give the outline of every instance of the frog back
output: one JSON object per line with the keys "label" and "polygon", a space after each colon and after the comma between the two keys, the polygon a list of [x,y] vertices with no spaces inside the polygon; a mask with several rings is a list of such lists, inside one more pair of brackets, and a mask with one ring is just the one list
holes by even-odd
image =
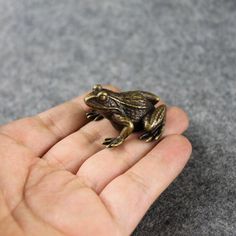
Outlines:
{"label": "frog back", "polygon": [[125,115],[131,119],[134,123],[136,123],[140,122],[145,115],[151,110],[152,110],[154,106],[153,105],[140,91],[128,91],[130,92],[125,92],[117,94],[118,95],[117,98],[119,101],[120,106],[121,106],[123,111]]}
{"label": "frog back", "polygon": [[118,100],[120,104],[124,106],[129,107],[132,109],[147,109],[150,107],[150,103],[143,95],[141,91],[127,91],[129,92],[124,92],[115,94],[114,98]]}

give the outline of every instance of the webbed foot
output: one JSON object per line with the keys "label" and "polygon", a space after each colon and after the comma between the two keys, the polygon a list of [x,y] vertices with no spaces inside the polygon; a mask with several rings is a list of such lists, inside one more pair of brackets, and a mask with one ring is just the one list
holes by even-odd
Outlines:
{"label": "webbed foot", "polygon": [[91,111],[86,113],[86,117],[91,120],[97,121],[102,119],[105,118],[96,111],[94,110]]}
{"label": "webbed foot", "polygon": [[162,134],[164,130],[166,114],[166,109],[167,111],[166,105],[163,104],[156,108],[155,109],[152,113],[147,115],[144,119],[144,126],[145,132],[138,138],[142,140],[143,140],[147,142],[154,140],[160,141]]}
{"label": "webbed foot", "polygon": [[149,133],[151,132],[146,132],[139,137],[140,140],[144,140],[145,142],[149,142],[153,140],[154,138],[155,137],[151,134]]}
{"label": "webbed foot", "polygon": [[105,144],[107,148],[110,148],[118,146],[124,142],[124,138],[123,138],[119,136],[118,137],[112,138],[106,138],[103,143],[104,146]]}
{"label": "webbed foot", "polygon": [[164,130],[164,124],[161,126],[156,128],[156,129],[149,131],[144,132],[139,138],[140,140],[144,140],[146,142],[150,142],[154,140],[159,141],[160,141],[162,134]]}

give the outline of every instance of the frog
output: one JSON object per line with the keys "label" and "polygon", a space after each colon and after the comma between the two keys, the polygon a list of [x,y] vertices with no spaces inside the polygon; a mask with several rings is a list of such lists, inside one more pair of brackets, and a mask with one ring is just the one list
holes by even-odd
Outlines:
{"label": "frog", "polygon": [[90,121],[98,121],[104,118],[108,119],[114,127],[116,129],[120,132],[117,137],[105,138],[103,144],[108,148],[113,148],[123,144],[126,138],[134,132],[144,131],[139,137],[140,140],[144,140],[146,142],[150,142],[156,140],[158,143],[162,138],[166,120],[167,105],[163,104],[157,105],[160,101],[160,97],[152,93],[140,90],[120,92],[116,92],[109,89],[105,88],[100,84],[93,85],[92,91],[85,96],[84,101],[85,103],[91,110],[85,114]]}

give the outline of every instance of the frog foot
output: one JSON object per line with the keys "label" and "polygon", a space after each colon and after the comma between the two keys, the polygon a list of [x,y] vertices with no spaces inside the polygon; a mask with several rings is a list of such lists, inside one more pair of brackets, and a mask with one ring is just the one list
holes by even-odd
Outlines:
{"label": "frog foot", "polygon": [[144,140],[146,142],[150,142],[154,140],[159,141],[160,141],[161,137],[161,134],[160,134],[156,136],[152,135],[154,134],[147,133],[145,133],[139,137],[140,140]]}
{"label": "frog foot", "polygon": [[157,129],[152,130],[154,131],[148,131],[142,134],[139,138],[140,140],[144,140],[146,142],[150,142],[154,140],[159,141],[160,141],[161,137],[162,137],[163,127],[164,126],[160,127]]}
{"label": "frog foot", "polygon": [[154,138],[154,137],[150,132],[146,132],[139,137],[140,140],[144,140],[145,142],[149,142],[153,140]]}
{"label": "frog foot", "polygon": [[103,119],[103,116],[98,113],[98,112],[93,110],[93,111],[88,112],[86,113],[86,117],[91,120],[97,121]]}
{"label": "frog foot", "polygon": [[103,143],[104,146],[105,144],[107,148],[110,148],[118,146],[124,142],[124,139],[118,136],[119,137],[113,138],[106,138]]}

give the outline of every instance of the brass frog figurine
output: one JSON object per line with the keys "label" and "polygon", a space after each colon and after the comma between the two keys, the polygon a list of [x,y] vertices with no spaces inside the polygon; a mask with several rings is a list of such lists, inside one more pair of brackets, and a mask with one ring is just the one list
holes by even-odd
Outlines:
{"label": "brass frog figurine", "polygon": [[149,92],[141,91],[115,92],[104,88],[99,84],[94,86],[92,92],[87,95],[84,100],[87,105],[92,108],[91,112],[86,113],[87,118],[93,120],[97,121],[103,119],[104,117],[111,121],[112,125],[117,129],[121,131],[117,137],[113,138],[106,138],[103,143],[107,147],[109,148],[117,146],[123,143],[128,136],[133,132],[138,131],[146,131],[138,138],[147,142],[154,140],[160,141],[165,126],[166,110],[167,110],[166,105],[161,105],[157,107],[153,106],[159,102],[159,97]]}

